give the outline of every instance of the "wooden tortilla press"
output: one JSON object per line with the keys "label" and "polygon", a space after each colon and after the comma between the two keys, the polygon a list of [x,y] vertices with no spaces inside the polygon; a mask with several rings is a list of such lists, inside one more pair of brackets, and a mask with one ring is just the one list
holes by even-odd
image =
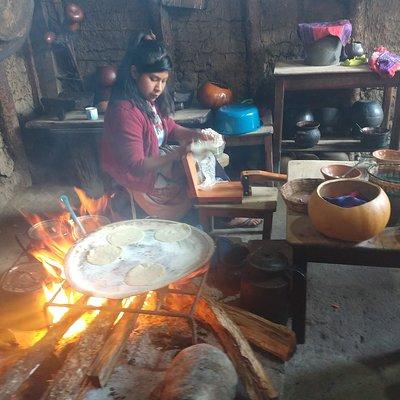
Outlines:
{"label": "wooden tortilla press", "polygon": [[285,182],[288,175],[259,170],[255,170],[241,171],[241,181],[226,181],[215,184],[213,187],[206,189],[200,188],[199,167],[193,155],[190,151],[183,158],[183,163],[188,182],[188,191],[190,198],[196,199],[199,204],[232,203],[242,203],[243,197],[252,196],[251,184],[260,184],[272,181],[280,181]]}

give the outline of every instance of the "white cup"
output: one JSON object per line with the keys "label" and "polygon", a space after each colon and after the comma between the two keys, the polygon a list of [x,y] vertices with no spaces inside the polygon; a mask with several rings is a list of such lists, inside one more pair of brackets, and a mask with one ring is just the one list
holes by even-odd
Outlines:
{"label": "white cup", "polygon": [[85,108],[87,119],[90,120],[97,120],[98,118],[98,111],[96,107],[87,107]]}

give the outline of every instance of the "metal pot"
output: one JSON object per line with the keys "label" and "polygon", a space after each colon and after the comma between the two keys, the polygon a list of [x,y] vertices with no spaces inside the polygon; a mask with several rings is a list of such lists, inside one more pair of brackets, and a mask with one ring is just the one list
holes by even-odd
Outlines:
{"label": "metal pot", "polygon": [[361,56],[365,54],[364,50],[362,46],[361,42],[353,41],[355,42],[350,43],[345,46],[345,51],[348,58],[352,58]]}
{"label": "metal pot", "polygon": [[221,107],[215,112],[215,130],[226,135],[235,135],[247,133],[256,130],[261,127],[261,122],[258,110],[256,106],[249,104],[234,104]]}
{"label": "metal pot", "polygon": [[320,66],[335,65],[339,64],[341,51],[342,49],[342,44],[339,38],[335,36],[329,35],[321,39],[304,46],[306,56],[305,57],[305,64],[309,65]]}
{"label": "metal pot", "polygon": [[49,281],[49,276],[43,267],[37,263],[25,263],[12,268],[3,275],[0,281],[0,327],[9,329],[25,331],[42,329],[48,325],[47,310],[45,307],[46,300],[44,296],[42,285]]}
{"label": "metal pot", "polygon": [[242,304],[249,310],[254,313],[269,319],[275,322],[284,324],[287,322],[289,310],[289,295],[290,289],[289,266],[289,262],[287,258],[283,253],[275,251],[271,249],[259,249],[248,256],[246,266],[242,276],[240,296]]}

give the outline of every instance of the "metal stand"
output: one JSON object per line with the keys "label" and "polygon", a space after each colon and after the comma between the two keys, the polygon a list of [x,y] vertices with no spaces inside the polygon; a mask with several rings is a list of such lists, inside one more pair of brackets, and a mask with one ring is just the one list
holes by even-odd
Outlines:
{"label": "metal stand", "polygon": [[[127,312],[135,314],[139,314],[159,316],[181,318],[187,319],[192,329],[192,340],[193,344],[197,344],[197,325],[194,316],[204,283],[206,279],[209,267],[203,274],[202,273],[200,284],[195,292],[186,291],[178,289],[173,289],[168,287],[162,288],[154,292],[157,296],[156,305],[155,309],[151,310],[143,309],[143,306],[139,308],[135,309],[125,307],[103,306],[92,306],[90,305],[80,306],[73,304],[55,302],[55,299],[62,289],[69,285],[65,281],[61,284],[59,289],[55,292],[51,299],[45,304],[45,314],[48,318],[49,313],[46,311],[50,307],[58,307],[81,310],[84,311],[95,311],[93,310],[116,312]],[[188,313],[169,311],[162,309],[165,304],[165,299],[168,294],[175,294],[185,296],[190,296],[194,297]],[[49,327],[51,327],[51,322],[49,321]]]}

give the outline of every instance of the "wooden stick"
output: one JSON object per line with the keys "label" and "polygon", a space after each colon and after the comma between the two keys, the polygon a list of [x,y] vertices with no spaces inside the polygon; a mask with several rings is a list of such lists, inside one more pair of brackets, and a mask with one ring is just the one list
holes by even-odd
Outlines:
{"label": "wooden stick", "polygon": [[[139,314],[126,312],[114,328],[111,334],[98,354],[87,375],[94,386],[101,387],[105,386],[125,345],[127,340],[135,325]],[[141,309],[146,298],[146,295],[137,296],[128,308],[133,309]]]}
{"label": "wooden stick", "polygon": [[[76,320],[82,315],[83,311],[80,309],[72,309],[68,311],[60,321],[52,327],[46,335],[26,352],[25,356],[23,357],[11,368],[2,376],[2,380],[0,396],[0,400],[7,400],[11,397],[39,366],[53,351],[55,346],[75,320]],[[80,306],[84,305],[88,299],[88,296],[82,296],[76,304]]]}
{"label": "wooden stick", "polygon": [[250,343],[278,357],[282,360],[286,361],[290,359],[296,347],[296,337],[294,332],[284,325],[277,324],[249,312],[236,307],[221,303],[218,303],[229,316],[239,327],[243,334]]}
{"label": "wooden stick", "polygon": [[261,400],[267,398],[272,399],[276,399],[278,394],[264,370],[263,367],[256,357],[248,342],[238,327],[229,317],[222,307],[212,300],[207,300],[207,302],[203,300],[199,302],[197,309],[196,314],[201,320],[211,326],[217,335],[221,343],[234,364],[237,372],[241,378],[248,394],[250,400]]}
{"label": "wooden stick", "polygon": [[[69,353],[62,367],[53,379],[53,383],[49,389],[46,398],[55,400],[74,399],[78,397],[82,389],[87,373],[97,354],[103,345],[105,340],[108,335],[119,312],[102,311],[97,316],[81,335],[78,341],[74,347]],[[107,306],[115,306],[119,305],[119,301],[113,300],[109,300]]]}

